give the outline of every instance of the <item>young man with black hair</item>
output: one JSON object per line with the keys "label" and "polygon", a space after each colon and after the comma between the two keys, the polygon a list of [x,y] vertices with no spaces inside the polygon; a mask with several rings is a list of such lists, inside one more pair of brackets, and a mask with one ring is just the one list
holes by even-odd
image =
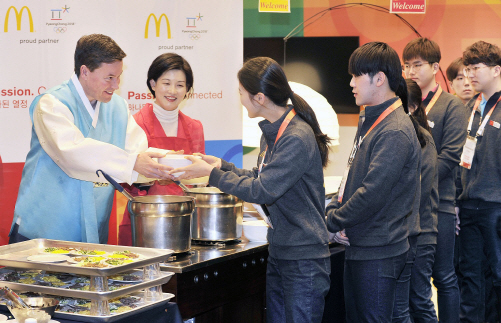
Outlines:
{"label": "young man with black hair", "polygon": [[449,84],[454,91],[456,95],[462,102],[466,106],[470,99],[475,95],[475,91],[472,86],[471,82],[468,77],[464,75],[464,70],[465,66],[463,64],[462,58],[457,58],[447,67],[446,74]]}
{"label": "young man with black hair", "polygon": [[391,322],[396,288],[396,282],[405,265],[409,247],[408,238],[413,210],[419,209],[420,167],[421,149],[416,135],[416,131],[407,113],[407,90],[406,83],[401,73],[401,67],[398,55],[389,45],[377,41],[360,46],[351,56],[349,63],[349,72],[352,76],[351,85],[358,106],[366,105],[365,110],[361,112],[359,125],[353,148],[340,189],[326,209],[328,230],[336,233],[336,240],[346,244],[344,279],[344,287],[347,322]]}
{"label": "young man with black hair", "polygon": [[[439,320],[446,323],[459,321],[459,291],[453,261],[455,237],[456,216],[455,207],[455,170],[459,162],[463,144],[466,138],[464,131],[467,124],[467,116],[465,107],[457,97],[445,92],[435,80],[435,76],[439,70],[439,64],[441,57],[440,49],[437,43],[426,38],[418,38],[409,42],[403,50],[404,71],[407,77],[415,81],[421,89],[423,96],[423,103],[431,131],[438,152],[438,176],[439,186],[438,231],[432,275],[433,282],[437,289],[437,296],[439,312]],[[425,295],[426,291],[413,290],[420,296],[410,300],[411,314],[414,320],[425,319],[434,313],[434,308],[422,308],[425,303],[418,300],[431,295]]]}
{"label": "young man with black hair", "polygon": [[123,68],[123,59],[126,55],[111,37],[98,34],[82,36],[77,43],[74,59],[75,63],[74,73],[70,80],[49,90],[35,98],[30,107],[29,112],[33,125],[31,145],[23,171],[10,234],[10,243],[38,238],[99,243],[107,243],[108,225],[115,190],[103,176],[96,175],[96,170],[101,169],[119,181],[131,183],[137,180],[139,174],[152,178],[168,179],[167,171],[173,169],[153,161],[151,157],[163,157],[165,154],[145,152],[147,145],[146,135],[131,116],[126,101],[113,92],[118,89]]}
{"label": "young man with black hair", "polygon": [[468,136],[461,158],[461,195],[459,196],[461,225],[459,254],[460,262],[459,266],[463,277],[461,287],[461,322],[486,322],[484,304],[481,295],[485,295],[482,284],[485,262],[481,261],[485,257],[492,272],[492,284],[497,296],[497,310],[500,311],[501,289],[501,155],[500,147],[501,137],[501,62],[501,51],[498,46],[482,41],[478,41],[467,48],[463,54],[463,60],[465,67],[465,76],[469,77],[475,90],[480,93],[473,97],[468,106],[470,117],[466,132]]}

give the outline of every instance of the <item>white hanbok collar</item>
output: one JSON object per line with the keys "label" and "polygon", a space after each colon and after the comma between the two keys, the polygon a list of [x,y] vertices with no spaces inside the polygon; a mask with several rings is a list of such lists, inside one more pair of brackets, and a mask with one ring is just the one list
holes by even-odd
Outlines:
{"label": "white hanbok collar", "polygon": [[91,125],[95,128],[96,127],[99,114],[100,105],[101,101],[97,101],[97,103],[95,109],[91,106],[90,102],[85,93],[81,84],[78,79],[77,75],[74,73],[71,77],[71,81],[72,81],[86,109],[90,115],[93,121]]}

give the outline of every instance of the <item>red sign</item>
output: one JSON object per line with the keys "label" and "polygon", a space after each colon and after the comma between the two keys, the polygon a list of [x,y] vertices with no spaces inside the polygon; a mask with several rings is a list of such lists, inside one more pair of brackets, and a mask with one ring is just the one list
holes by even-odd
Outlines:
{"label": "red sign", "polygon": [[405,13],[424,14],[426,11],[426,0],[391,0],[390,3],[390,13]]}

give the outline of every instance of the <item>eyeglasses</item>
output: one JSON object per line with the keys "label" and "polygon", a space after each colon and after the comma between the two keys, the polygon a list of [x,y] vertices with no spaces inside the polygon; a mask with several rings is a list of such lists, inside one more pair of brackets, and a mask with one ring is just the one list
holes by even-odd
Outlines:
{"label": "eyeglasses", "polygon": [[430,65],[434,63],[426,62],[427,63],[418,62],[420,63],[410,64],[405,64],[402,66],[404,71],[407,73],[408,71],[409,73],[412,68],[415,72],[419,72],[423,65],[430,64]]}
{"label": "eyeglasses", "polygon": [[491,67],[493,66],[483,65],[482,66],[478,66],[468,67],[464,68],[463,73],[464,71],[464,75],[467,76],[471,74],[469,73],[476,74],[479,69],[486,67]]}

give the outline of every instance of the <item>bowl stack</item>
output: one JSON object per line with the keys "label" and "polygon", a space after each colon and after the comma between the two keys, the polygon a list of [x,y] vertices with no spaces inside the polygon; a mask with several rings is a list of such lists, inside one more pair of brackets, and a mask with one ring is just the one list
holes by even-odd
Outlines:
{"label": "bowl stack", "polygon": [[48,323],[51,319],[59,303],[57,299],[52,298],[40,297],[30,297],[22,299],[32,308],[8,307],[11,313],[14,317],[18,323],[21,323],[33,321],[35,319],[37,323]]}

